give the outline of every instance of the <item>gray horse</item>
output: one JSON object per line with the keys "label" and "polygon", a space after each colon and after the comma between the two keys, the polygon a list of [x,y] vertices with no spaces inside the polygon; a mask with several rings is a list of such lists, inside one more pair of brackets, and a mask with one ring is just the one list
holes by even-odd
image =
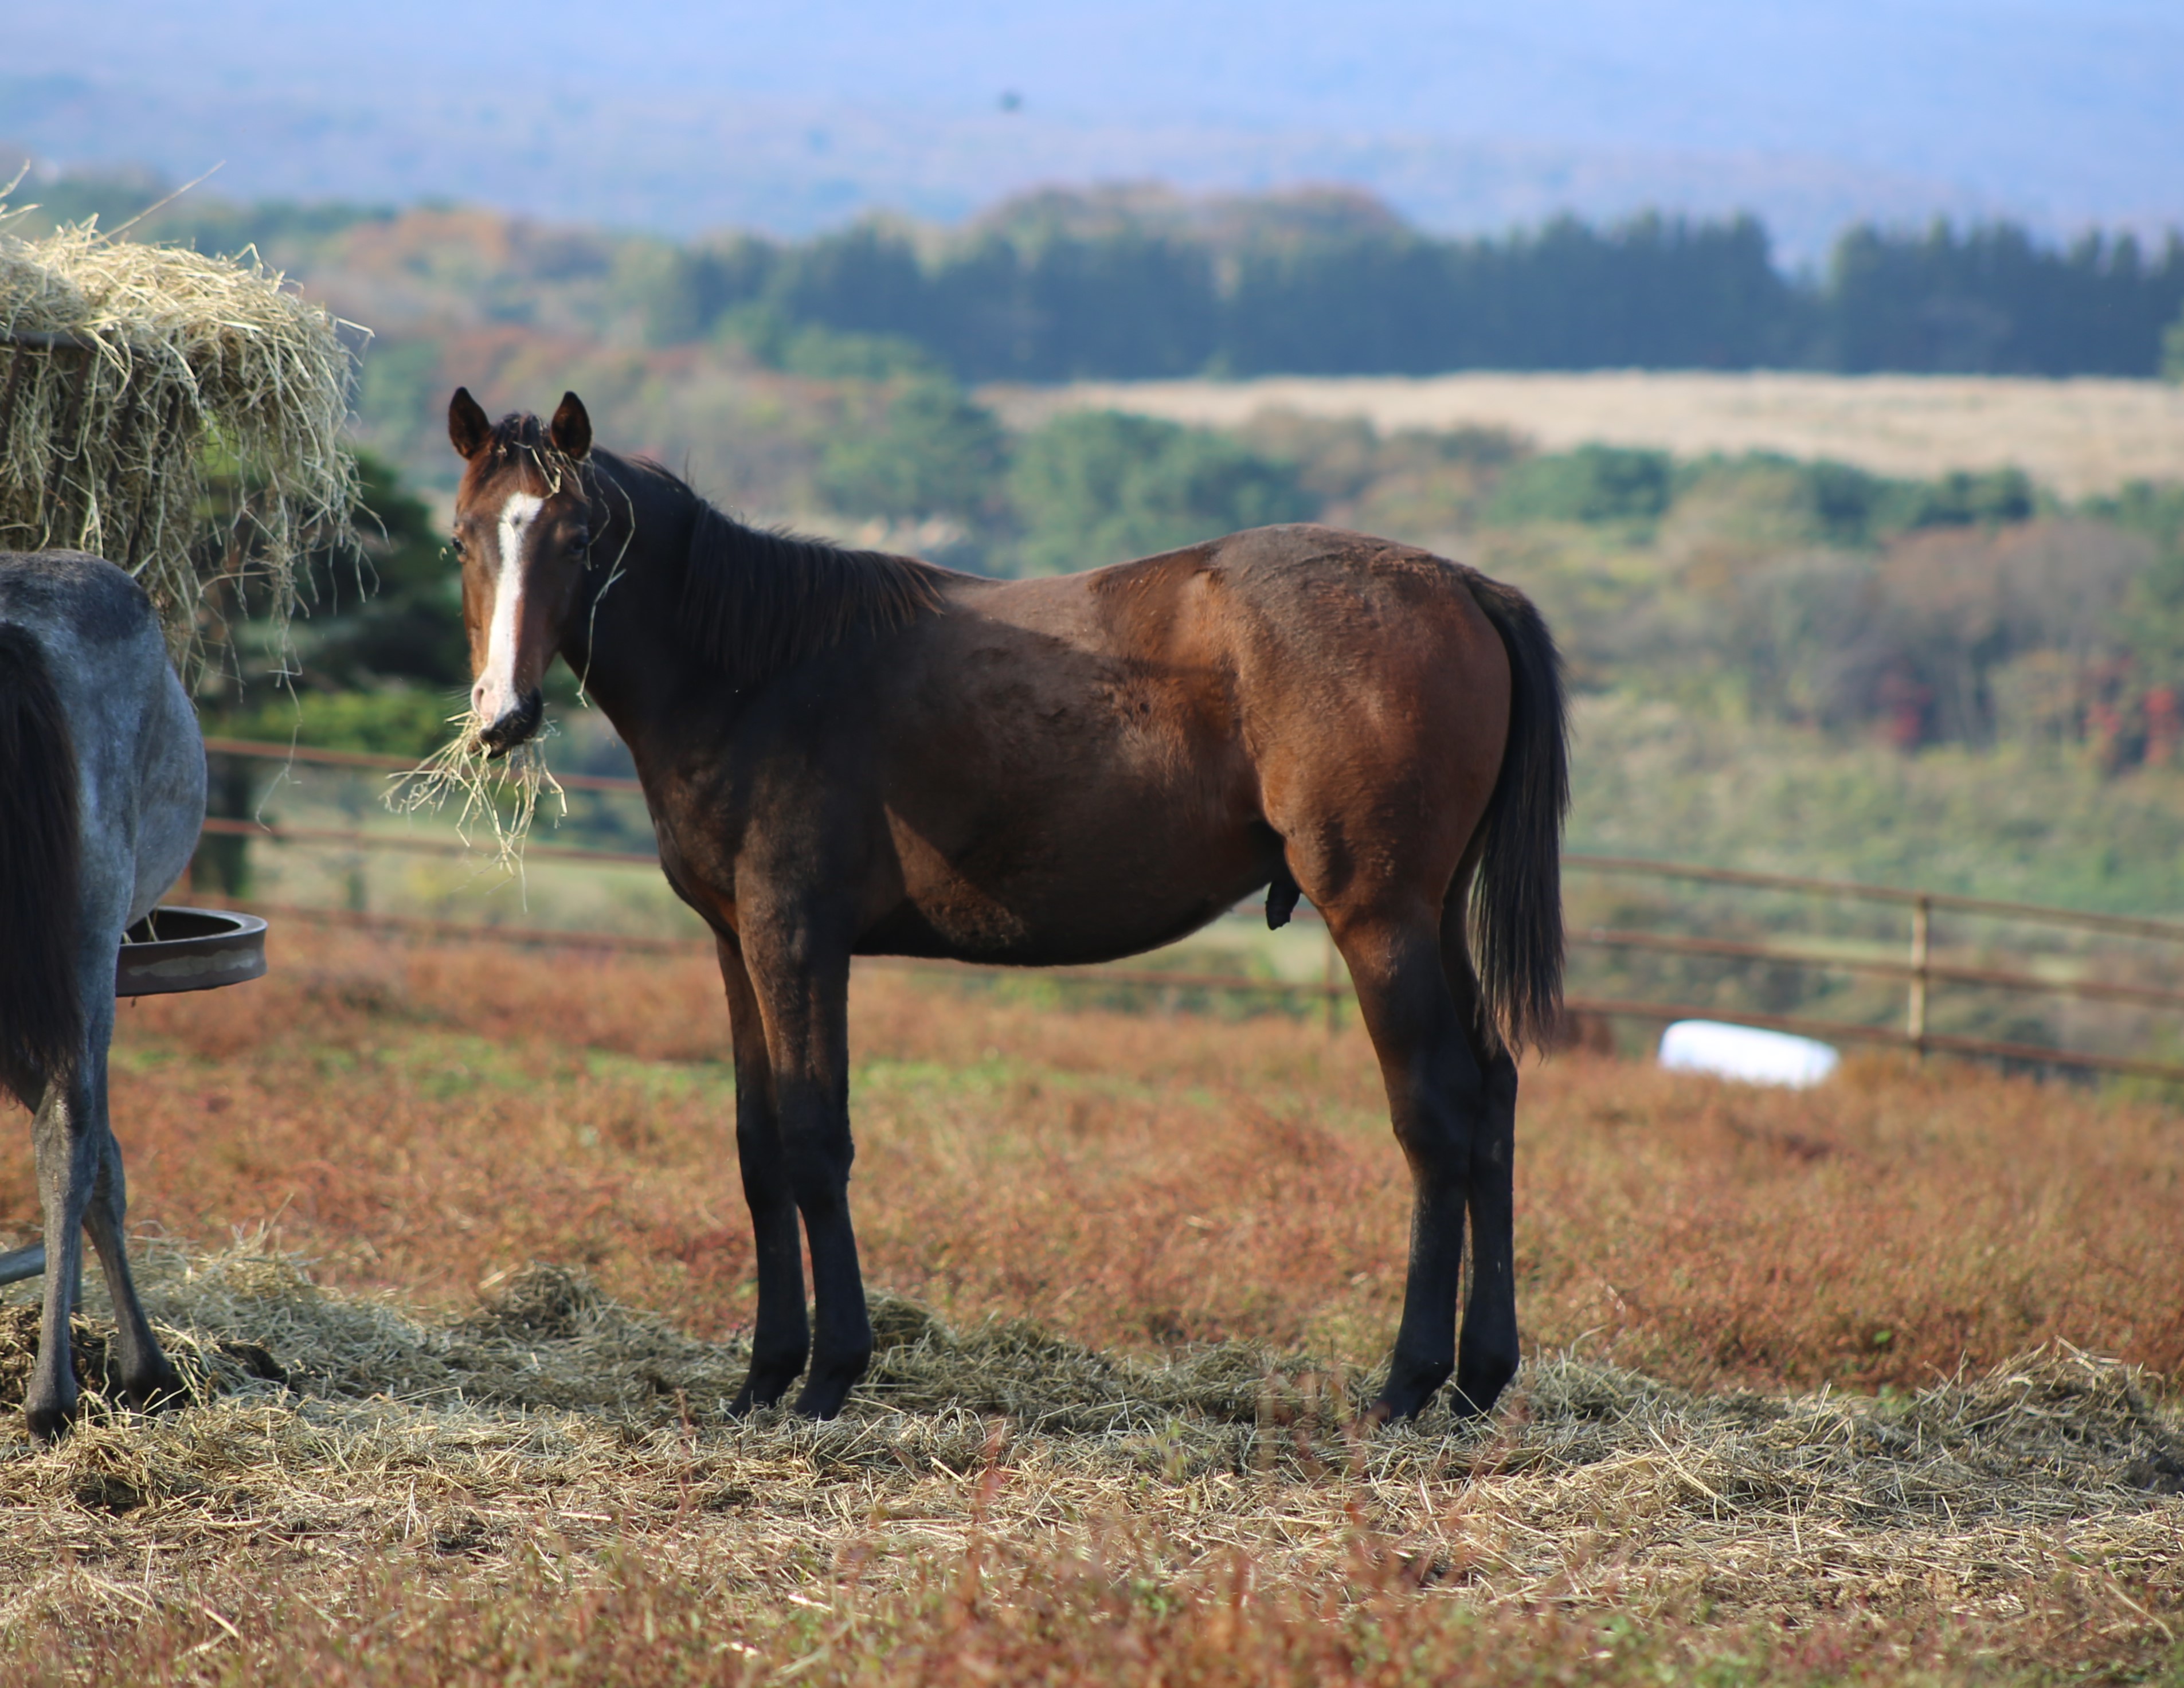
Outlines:
{"label": "gray horse", "polygon": [[0,554],[0,1082],[32,1111],[47,1272],[39,1353],[25,1400],[31,1434],[47,1439],[64,1429],[78,1407],[69,1329],[87,1229],[100,1257],[117,1317],[114,1379],[125,1401],[145,1407],[179,1396],[181,1379],[159,1349],[138,1301],[125,1256],[124,1168],[109,1123],[107,1071],[118,951],[126,928],[149,912],[187,865],[203,821],[206,764],[194,710],[168,658],[160,626],[144,593],[117,566],[81,553]]}

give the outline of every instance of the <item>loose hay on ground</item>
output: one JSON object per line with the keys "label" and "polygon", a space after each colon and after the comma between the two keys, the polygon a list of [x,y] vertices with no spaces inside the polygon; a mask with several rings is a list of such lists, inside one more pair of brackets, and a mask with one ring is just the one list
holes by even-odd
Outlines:
{"label": "loose hay on ground", "polygon": [[748,1356],[741,1343],[703,1343],[604,1298],[578,1274],[534,1266],[493,1287],[474,1313],[436,1324],[391,1304],[320,1290],[292,1262],[241,1251],[196,1260],[154,1252],[143,1275],[165,1342],[196,1387],[198,1404],[159,1419],[100,1414],[51,1452],[18,1440],[0,1453],[0,1504],[12,1509],[0,1626],[28,1624],[70,1602],[124,1607],[266,1561],[361,1566],[393,1551],[489,1572],[642,1537],[650,1563],[730,1568],[755,1589],[892,1586],[994,1535],[1021,1544],[1128,1534],[1177,1576],[1237,1554],[1262,1579],[1339,1584],[1368,1558],[1487,1605],[1739,1613],[1797,1621],[1868,1604],[2006,1620],[2038,1599],[2060,1568],[2114,1592],[2105,1622],[2175,1637],[2184,1597],[2184,1433],[2141,1373],[2060,1346],[1903,1398],[1693,1394],[1564,1357],[1530,1365],[1498,1418],[1359,1431],[1368,1380],[1241,1344],[1145,1359],[1097,1353],[1019,1322],[950,1331],[911,1302],[875,1297],[883,1351],[841,1420],[811,1425],[776,1410],[739,1423],[723,1415]]}

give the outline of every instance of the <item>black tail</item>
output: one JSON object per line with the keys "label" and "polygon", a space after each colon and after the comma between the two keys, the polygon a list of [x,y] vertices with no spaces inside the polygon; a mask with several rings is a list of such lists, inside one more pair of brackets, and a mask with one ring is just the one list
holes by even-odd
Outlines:
{"label": "black tail", "polygon": [[1533,603],[1515,589],[1472,572],[1467,583],[1507,648],[1512,671],[1511,711],[1502,764],[1483,823],[1485,834],[1471,891],[1470,939],[1486,1017],[1514,1050],[1541,1044],[1554,1033],[1561,1011],[1564,946],[1559,872],[1562,827],[1570,802],[1566,713],[1561,660],[1551,635]]}
{"label": "black tail", "polygon": [[35,1108],[49,1078],[73,1064],[83,1035],[81,1001],[77,978],[81,855],[77,763],[62,703],[42,649],[24,628],[0,624],[0,794],[5,794],[6,816],[0,822],[0,1082]]}

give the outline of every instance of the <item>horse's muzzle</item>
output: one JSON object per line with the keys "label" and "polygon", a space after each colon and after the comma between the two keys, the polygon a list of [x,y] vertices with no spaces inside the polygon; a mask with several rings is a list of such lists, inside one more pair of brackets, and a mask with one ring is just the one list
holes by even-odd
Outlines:
{"label": "horse's muzzle", "polygon": [[533,737],[543,722],[543,692],[536,687],[524,696],[519,704],[482,730],[479,738],[488,752],[488,759],[496,759]]}

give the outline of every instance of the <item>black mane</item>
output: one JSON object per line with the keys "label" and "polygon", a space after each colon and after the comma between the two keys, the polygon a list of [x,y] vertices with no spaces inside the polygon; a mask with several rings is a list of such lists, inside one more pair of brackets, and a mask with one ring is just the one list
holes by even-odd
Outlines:
{"label": "black mane", "polygon": [[636,470],[689,506],[691,525],[677,616],[679,636],[697,653],[748,687],[857,634],[890,632],[940,607],[942,585],[953,572],[917,559],[839,545],[826,540],[748,526],[720,511],[671,471],[649,460],[620,460],[596,452],[593,460]]}
{"label": "black mane", "polygon": [[946,571],[916,559],[838,546],[827,541],[745,527],[699,499],[693,526],[681,605],[682,634],[699,651],[749,685],[858,633],[893,632],[938,607]]}

